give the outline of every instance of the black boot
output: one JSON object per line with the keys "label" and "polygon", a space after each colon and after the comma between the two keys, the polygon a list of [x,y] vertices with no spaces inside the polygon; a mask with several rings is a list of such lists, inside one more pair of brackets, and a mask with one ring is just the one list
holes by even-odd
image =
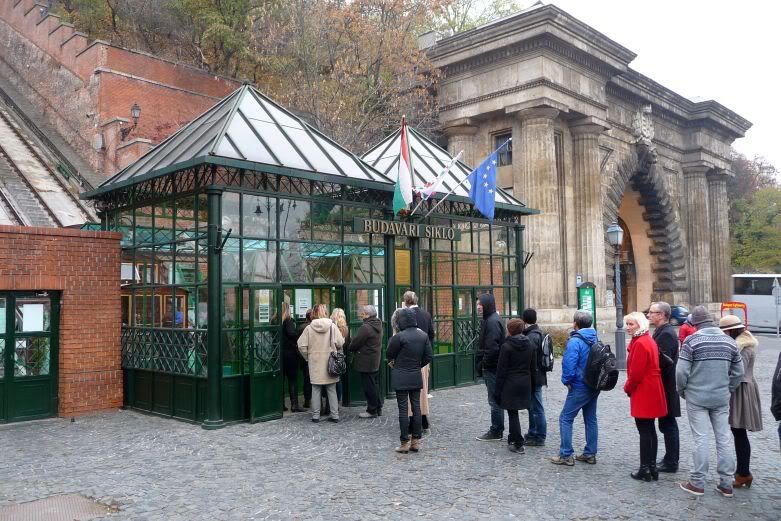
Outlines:
{"label": "black boot", "polygon": [[649,467],[649,471],[653,481],[658,481],[659,475],[656,464],[651,464]]}
{"label": "black boot", "polygon": [[305,398],[303,406],[303,409],[309,409],[311,408],[311,404],[310,400]]}
{"label": "black boot", "polygon": [[669,463],[663,460],[658,464],[658,472],[669,473],[676,473],[678,470],[678,465]]}
{"label": "black boot", "polygon": [[630,473],[630,475],[633,479],[637,480],[650,482],[652,479],[649,466],[647,465],[641,465],[639,469],[636,473]]}
{"label": "black boot", "polygon": [[298,397],[299,396],[294,396],[292,397],[291,398],[291,412],[302,412],[305,410],[299,406]]}

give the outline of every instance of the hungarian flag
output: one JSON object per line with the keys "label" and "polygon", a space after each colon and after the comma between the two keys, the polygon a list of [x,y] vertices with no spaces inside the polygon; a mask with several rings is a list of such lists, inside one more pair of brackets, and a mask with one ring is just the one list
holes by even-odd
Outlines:
{"label": "hungarian flag", "polygon": [[407,136],[406,123],[406,119],[404,116],[402,119],[398,172],[393,201],[393,206],[394,214],[398,214],[402,210],[407,210],[410,204],[413,200],[412,179]]}

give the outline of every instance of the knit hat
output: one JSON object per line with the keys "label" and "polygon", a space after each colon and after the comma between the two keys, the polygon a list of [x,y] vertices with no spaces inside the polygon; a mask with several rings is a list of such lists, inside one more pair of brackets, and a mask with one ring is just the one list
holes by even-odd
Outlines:
{"label": "knit hat", "polygon": [[693,309],[691,322],[693,326],[698,326],[702,324],[709,323],[713,323],[713,318],[711,314],[705,306],[699,305]]}
{"label": "knit hat", "polygon": [[724,331],[736,329],[740,329],[745,327],[743,323],[740,318],[734,315],[726,315],[720,319],[719,323],[719,327]]}
{"label": "knit hat", "polygon": [[507,329],[510,335],[514,336],[522,333],[523,329],[523,321],[517,318],[514,318],[509,321],[507,325]]}

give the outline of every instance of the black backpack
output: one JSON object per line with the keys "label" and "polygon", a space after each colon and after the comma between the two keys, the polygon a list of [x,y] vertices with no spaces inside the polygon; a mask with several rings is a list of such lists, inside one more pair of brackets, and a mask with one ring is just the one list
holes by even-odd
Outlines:
{"label": "black backpack", "polygon": [[545,372],[553,372],[555,359],[552,340],[549,334],[546,333],[539,329],[534,329],[529,333],[536,333],[540,339],[539,343],[540,347],[541,358],[539,362],[540,368]]}
{"label": "black backpack", "polygon": [[599,340],[592,342],[576,332],[574,336],[576,336],[584,341],[590,348],[586,366],[584,370],[584,383],[595,390],[602,391],[608,391],[614,389],[617,383],[619,374],[617,368],[615,355],[611,351],[610,345],[603,343]]}

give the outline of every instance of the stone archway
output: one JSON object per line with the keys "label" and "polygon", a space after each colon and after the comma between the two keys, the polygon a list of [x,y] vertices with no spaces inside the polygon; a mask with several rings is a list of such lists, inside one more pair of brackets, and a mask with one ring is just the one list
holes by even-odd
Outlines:
{"label": "stone archway", "polygon": [[[680,227],[671,199],[666,190],[663,179],[656,171],[655,151],[643,145],[637,145],[631,154],[626,155],[614,168],[605,187],[603,217],[605,223],[613,222],[620,217],[620,208],[627,193],[636,192],[639,196],[636,201],[642,209],[642,219],[648,225],[644,231],[650,242],[647,246],[648,256],[643,245],[634,250],[636,263],[648,263],[652,280],[651,300],[664,300],[675,304],[675,294],[688,293],[688,284],[686,274],[686,259]],[[613,259],[611,247],[606,243],[607,259]],[[635,229],[633,241],[638,242],[639,227]],[[613,273],[612,261],[606,268],[608,275]],[[608,288],[613,289],[612,277],[608,277]],[[640,307],[647,303],[636,302]]]}

